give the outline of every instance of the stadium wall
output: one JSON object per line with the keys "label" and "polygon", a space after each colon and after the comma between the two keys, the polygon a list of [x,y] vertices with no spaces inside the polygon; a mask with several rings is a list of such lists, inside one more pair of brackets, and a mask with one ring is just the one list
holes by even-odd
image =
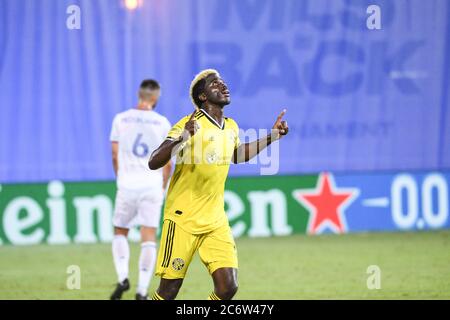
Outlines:
{"label": "stadium wall", "polygon": [[[294,234],[340,233],[374,231],[415,231],[446,228],[450,228],[449,211],[449,192],[450,172],[410,172],[374,174],[343,174],[323,172],[313,175],[243,177],[228,178],[225,195],[225,208],[235,237],[247,236],[254,237],[284,236]],[[110,242],[113,236],[112,219],[116,186],[113,182],[64,182],[55,180],[47,183],[29,184],[3,184],[0,188],[0,245],[30,245],[43,243],[55,244]],[[135,227],[129,237],[136,242],[140,237]]]}
{"label": "stadium wall", "polygon": [[[123,0],[24,0],[0,1],[0,183],[32,183],[59,179],[63,181],[105,181],[115,179],[111,165],[109,135],[113,118],[117,113],[136,106],[138,86],[143,79],[154,78],[161,83],[162,95],[156,109],[174,124],[194,110],[189,97],[189,84],[196,73],[205,68],[217,68],[230,89],[232,102],[225,110],[226,116],[234,119],[243,130],[270,129],[281,110],[286,107],[290,132],[280,144],[279,173],[285,176],[325,171],[340,172],[450,170],[450,0],[414,0],[402,1],[380,0],[275,0],[141,1],[143,6],[132,12],[123,7]],[[251,176],[259,174],[260,166],[241,165],[230,168],[231,176]],[[66,22],[73,20],[70,8],[77,4],[82,15],[80,29],[67,28]],[[372,16],[368,8],[378,4],[381,17],[380,29],[367,28]]]}

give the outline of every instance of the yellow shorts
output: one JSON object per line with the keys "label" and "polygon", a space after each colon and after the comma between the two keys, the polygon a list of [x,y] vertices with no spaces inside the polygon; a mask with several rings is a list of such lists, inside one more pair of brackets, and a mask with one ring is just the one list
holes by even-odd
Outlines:
{"label": "yellow shorts", "polygon": [[161,236],[155,275],[168,279],[177,279],[184,278],[193,256],[198,249],[200,257],[211,275],[215,270],[223,267],[238,268],[237,253],[235,243],[228,223],[208,233],[195,235],[187,232],[170,220],[164,220]]}

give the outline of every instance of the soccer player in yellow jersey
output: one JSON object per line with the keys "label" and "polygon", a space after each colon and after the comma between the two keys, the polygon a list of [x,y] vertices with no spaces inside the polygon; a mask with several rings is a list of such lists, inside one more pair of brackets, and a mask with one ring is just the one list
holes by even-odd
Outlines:
{"label": "soccer player in yellow jersey", "polygon": [[161,277],[160,285],[152,298],[158,300],[175,299],[181,286],[192,257],[198,251],[201,259],[213,278],[214,290],[208,298],[214,300],[231,299],[238,290],[237,273],[238,264],[235,244],[224,209],[224,187],[230,163],[239,163],[247,161],[255,156],[272,142],[279,139],[288,133],[287,122],[282,120],[286,110],[280,113],[269,135],[249,143],[240,143],[238,126],[235,121],[222,115],[224,107],[230,103],[230,94],[227,86],[216,70],[208,69],[199,73],[191,83],[190,92],[191,98],[196,108],[195,112],[183,118],[173,126],[166,139],[152,154],[149,160],[149,167],[153,170],[161,168],[170,160],[172,155],[176,155],[176,166],[169,187],[164,210],[164,220],[155,274]]}

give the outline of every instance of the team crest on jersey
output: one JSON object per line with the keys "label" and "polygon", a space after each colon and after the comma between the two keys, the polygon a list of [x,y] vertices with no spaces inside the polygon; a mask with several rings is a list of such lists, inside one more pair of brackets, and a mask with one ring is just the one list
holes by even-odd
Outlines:
{"label": "team crest on jersey", "polygon": [[172,266],[174,270],[179,271],[184,267],[185,263],[183,259],[179,258],[175,258],[172,262]]}
{"label": "team crest on jersey", "polygon": [[206,159],[209,164],[215,163],[217,159],[217,156],[215,152],[211,152],[206,155]]}

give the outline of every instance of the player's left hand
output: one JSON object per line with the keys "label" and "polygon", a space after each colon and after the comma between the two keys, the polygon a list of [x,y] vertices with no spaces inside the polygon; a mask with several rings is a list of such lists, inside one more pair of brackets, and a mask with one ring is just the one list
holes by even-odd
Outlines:
{"label": "player's left hand", "polygon": [[272,129],[275,134],[275,138],[278,139],[287,134],[288,134],[289,130],[289,128],[287,122],[288,121],[282,120],[282,119],[285,114],[288,111],[285,109],[284,108],[277,118],[275,123],[272,128]]}

